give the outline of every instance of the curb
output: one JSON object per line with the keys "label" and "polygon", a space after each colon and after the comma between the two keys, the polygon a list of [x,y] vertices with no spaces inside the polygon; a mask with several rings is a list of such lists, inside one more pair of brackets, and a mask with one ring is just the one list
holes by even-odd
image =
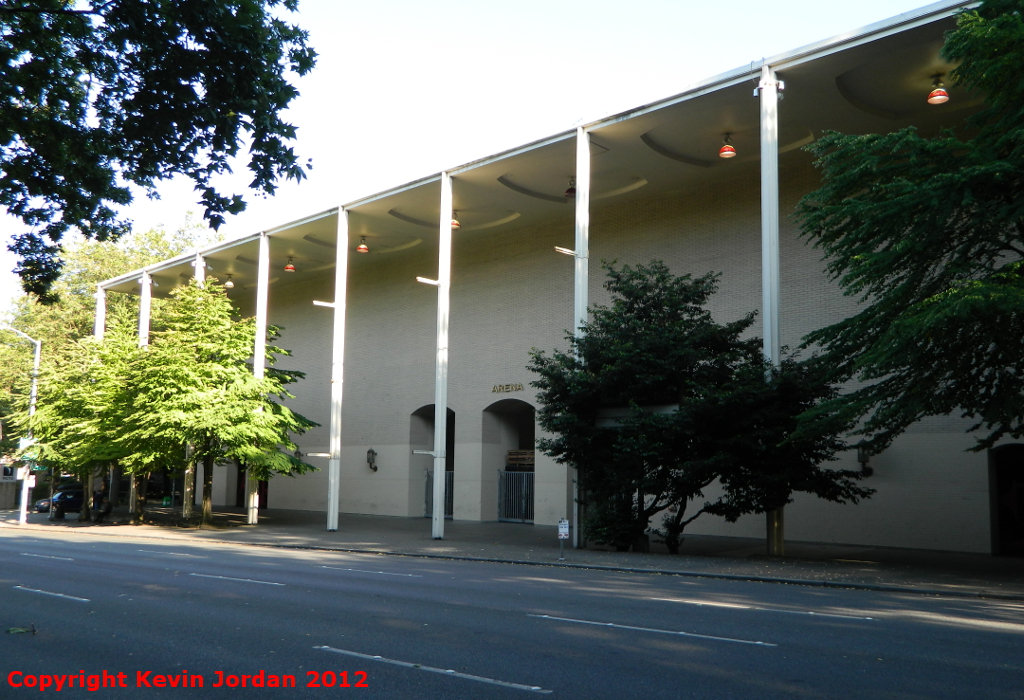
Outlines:
{"label": "curb", "polygon": [[[235,541],[204,538],[201,542],[224,545],[236,545],[300,551],[317,551],[404,557],[428,559],[505,564],[669,576],[829,588],[975,599],[988,599],[1012,601],[1024,601],[1024,594],[1008,594],[986,591],[964,591],[881,584],[764,576],[749,574],[734,574],[589,564],[582,564],[466,556],[462,555],[422,553],[311,545],[298,545]],[[129,533],[116,533],[116,537],[177,542],[181,541],[188,542],[189,538],[178,538]],[[6,528],[44,532],[52,531],[51,527],[25,526],[0,523],[0,529]],[[71,532],[88,535],[111,534],[108,530],[100,532],[77,528]]]}

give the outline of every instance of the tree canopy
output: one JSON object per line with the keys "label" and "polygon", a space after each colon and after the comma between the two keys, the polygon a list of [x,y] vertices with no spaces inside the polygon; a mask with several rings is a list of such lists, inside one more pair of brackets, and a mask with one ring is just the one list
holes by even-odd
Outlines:
{"label": "tree canopy", "polygon": [[[276,474],[298,474],[314,468],[290,454],[296,448],[289,437],[316,425],[280,403],[290,396],[284,386],[300,378],[302,374],[273,368],[274,360],[288,351],[268,345],[266,377],[255,378],[250,362],[256,330],[254,319],[238,319],[223,289],[210,278],[204,286],[194,283],[174,290],[166,303],[154,309],[150,345],[140,348],[134,332],[134,319],[126,315],[113,323],[101,342],[88,337],[76,342],[71,350],[47,365],[40,384],[39,408],[31,420],[22,415],[21,420],[32,427],[42,449],[42,462],[77,472],[115,461],[130,474],[143,474],[161,468],[182,469],[191,458],[204,465],[203,523],[211,522],[212,466],[223,461],[237,460],[262,480]],[[276,329],[269,329],[269,341],[276,337]],[[192,446],[191,456],[186,456],[186,446]]]}
{"label": "tree canopy", "polygon": [[96,0],[88,5],[71,0],[13,0],[0,8],[0,204],[29,227],[10,246],[22,258],[18,270],[26,290],[44,297],[61,272],[60,240],[72,228],[95,240],[114,240],[128,232],[131,224],[118,209],[130,203],[138,189],[153,197],[158,182],[178,175],[192,179],[212,228],[246,207],[242,194],[221,193],[215,179],[231,170],[231,160],[247,147],[252,190],[272,195],[280,178],[303,179],[306,173],[290,144],[297,132],[281,115],[298,93],[288,80],[290,74],[302,76],[314,68],[316,52],[306,45],[307,32],[279,17],[280,10],[296,12],[299,0],[221,0],[202,2],[167,0]]}
{"label": "tree canopy", "polygon": [[[743,514],[776,509],[791,501],[793,491],[805,491],[836,502],[856,502],[872,492],[856,485],[860,473],[822,468],[844,444],[838,436],[846,425],[819,423],[798,428],[798,416],[836,393],[808,367],[790,359],[776,372],[763,361],[760,339],[746,335],[755,314],[722,325],[714,320],[706,305],[717,288],[717,275],[675,276],[661,261],[618,269],[606,264],[611,306],[595,306],[581,336],[567,335],[570,351],[532,352],[529,369],[539,375],[532,385],[540,390],[538,423],[554,437],[538,440],[539,447],[560,462],[575,467],[587,502],[585,527],[589,538],[626,548],[648,529],[651,519],[662,513],[662,526],[654,530],[675,553],[685,527],[704,512],[734,521]],[[715,483],[717,496],[707,489]],[[697,511],[687,512],[693,500]]]}
{"label": "tree canopy", "polygon": [[807,336],[806,345],[822,347],[832,381],[858,380],[861,384],[822,410],[839,411],[845,421],[864,419],[861,429],[876,453],[919,418],[958,412],[973,421],[969,430],[981,432],[975,449],[986,449],[1004,437],[1024,437],[1024,345],[1020,331],[1024,318],[1024,75],[1019,68],[1024,59],[1024,3],[1020,0],[986,0],[977,8],[960,13],[957,29],[947,35],[942,57],[959,65],[951,73],[954,83],[986,98],[985,107],[960,128],[925,137],[912,126],[889,134],[847,135],[831,132],[810,147],[824,178],[820,188],[805,197],[798,209],[804,234],[825,251],[829,271],[847,293],[862,300],[859,313]]}

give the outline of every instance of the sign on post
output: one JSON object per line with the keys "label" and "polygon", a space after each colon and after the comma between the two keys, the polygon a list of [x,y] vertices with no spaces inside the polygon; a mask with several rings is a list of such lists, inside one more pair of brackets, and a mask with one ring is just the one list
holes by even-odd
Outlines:
{"label": "sign on post", "polygon": [[560,547],[560,554],[559,561],[564,561],[564,543],[569,537],[569,521],[565,518],[561,518],[558,522],[558,536]]}

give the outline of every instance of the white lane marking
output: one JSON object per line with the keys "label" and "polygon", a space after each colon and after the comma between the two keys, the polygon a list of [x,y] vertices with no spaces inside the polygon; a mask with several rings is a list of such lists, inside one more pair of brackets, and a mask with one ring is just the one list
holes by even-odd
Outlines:
{"label": "white lane marking", "polygon": [[191,576],[215,579],[227,580],[260,584],[267,585],[285,586],[287,584],[281,583],[240,578],[212,575],[208,575],[196,573],[190,573]]}
{"label": "white lane marking", "polygon": [[322,566],[319,568],[365,573],[385,575],[408,577],[422,577],[422,575],[407,574],[401,573],[394,573],[379,571],[362,570],[356,569],[326,566]]}
{"label": "white lane marking", "polygon": [[56,556],[27,553],[21,553],[22,556],[26,556],[40,558],[56,559],[59,560],[74,561],[74,558]]}
{"label": "white lane marking", "polygon": [[544,694],[552,693],[551,690],[544,689],[539,686],[532,686],[504,681],[457,672],[451,669],[443,669],[366,654],[324,646],[314,646],[313,648],[372,661],[376,661],[406,668],[442,674],[504,687]]}
{"label": "white lane marking", "polygon": [[652,600],[679,603],[699,606],[718,607],[790,614],[805,615],[819,617],[826,617],[861,620],[875,620],[871,617],[868,617],[807,611],[798,611],[728,603],[696,600],[665,598],[651,598]]}
{"label": "white lane marking", "polygon": [[16,585],[12,587],[19,590],[52,596],[56,597],[84,602],[90,602],[89,599],[72,596],[58,593],[24,587],[19,585]]}
{"label": "white lane marking", "polygon": [[195,555],[184,553],[170,552],[166,552],[150,550],[143,550],[138,550],[138,552],[152,553],[155,554],[166,555],[185,556],[189,557]]}
{"label": "white lane marking", "polygon": [[546,615],[527,614],[527,616],[536,618],[614,628],[665,634],[745,644],[763,646],[776,647],[776,644],[759,641],[746,640],[678,631],[632,626],[606,622],[584,620]]}

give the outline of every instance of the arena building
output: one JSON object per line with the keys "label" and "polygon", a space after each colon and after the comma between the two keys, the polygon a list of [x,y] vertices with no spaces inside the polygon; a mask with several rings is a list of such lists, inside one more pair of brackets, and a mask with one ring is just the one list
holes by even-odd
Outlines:
{"label": "arena building", "polygon": [[[981,103],[947,85],[948,101],[930,105],[928,95],[951,68],[938,55],[958,10],[969,3],[947,1],[710,78],[674,96],[252,235],[157,264],[100,284],[96,332],[102,335],[105,293],[141,294],[140,334],[146,336],[150,294],[164,294],[198,273],[232,284],[229,294],[242,313],[283,328],[280,345],[294,352],[281,366],[306,372],[289,406],[323,425],[299,438],[300,450],[320,470],[294,479],[274,478],[259,494],[269,507],[327,512],[327,529],[336,529],[340,512],[423,518],[438,500],[455,520],[555,523],[564,516],[574,521],[574,473],[535,450],[537,401],[526,366],[531,348],[566,348],[565,336],[584,319],[588,304],[606,303],[600,260],[642,264],[660,258],[678,273],[722,273],[712,312],[723,323],[758,309],[754,333],[765,339],[765,355],[777,361],[782,347],[797,347],[806,333],[843,318],[857,307],[825,274],[820,252],[803,241],[791,213],[801,197],[816,188],[820,177],[804,147],[827,130],[855,133],[888,132],[912,124],[925,134],[961,124]],[[872,460],[874,497],[853,507],[798,496],[786,512],[786,539],[991,553],[1008,547],[1014,511],[1024,513],[1020,444],[972,454],[964,420],[951,416],[924,419]],[[764,536],[764,516],[747,516],[732,524],[705,514],[687,532],[709,535]],[[247,490],[236,466],[216,469],[215,504],[243,505]],[[444,534],[440,507],[432,524],[434,536]],[[836,466],[859,468],[851,451]]]}

